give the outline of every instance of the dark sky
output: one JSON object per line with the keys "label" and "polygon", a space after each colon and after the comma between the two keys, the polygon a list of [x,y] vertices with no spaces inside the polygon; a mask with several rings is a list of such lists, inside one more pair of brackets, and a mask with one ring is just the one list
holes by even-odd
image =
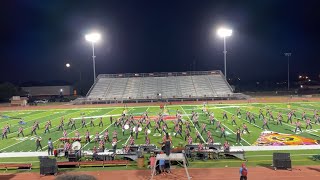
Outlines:
{"label": "dark sky", "polygon": [[[106,73],[179,71],[198,70],[210,70],[223,69],[223,40],[217,37],[215,33],[217,28],[221,25],[227,25],[233,29],[233,36],[227,39],[228,61],[228,75],[239,77],[245,80],[285,80],[287,76],[287,61],[283,53],[288,51],[292,52],[291,62],[292,78],[301,72],[316,76],[319,72],[320,62],[318,58],[320,49],[320,11],[316,0],[287,1],[283,0],[254,0],[250,1],[210,0],[187,1],[161,0],[102,1],[58,0],[51,1],[37,0],[5,0],[1,2],[0,17],[1,28],[0,39],[0,55],[1,60],[0,81],[22,82],[28,81],[72,80],[78,78],[78,70],[82,71],[82,77],[86,80],[92,80],[92,73],[91,46],[84,40],[84,35],[94,29],[99,30],[102,34],[104,40],[96,45],[96,57],[97,74]],[[67,62],[71,63],[72,68],[67,70],[64,66]]]}

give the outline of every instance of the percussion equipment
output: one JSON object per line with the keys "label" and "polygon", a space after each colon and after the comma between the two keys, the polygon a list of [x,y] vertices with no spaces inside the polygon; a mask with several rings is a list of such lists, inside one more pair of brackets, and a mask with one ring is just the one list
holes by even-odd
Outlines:
{"label": "percussion equipment", "polygon": [[136,127],[133,127],[133,131],[137,130],[136,129]]}
{"label": "percussion equipment", "polygon": [[124,127],[125,130],[128,130],[129,129],[129,125],[126,124]]}
{"label": "percussion equipment", "polygon": [[64,141],[65,142],[70,141],[70,138],[59,138],[60,141]]}
{"label": "percussion equipment", "polygon": [[75,141],[74,143],[73,141],[71,148],[72,150],[77,151],[81,149],[81,143],[79,141]]}
{"label": "percussion equipment", "polygon": [[70,139],[73,141],[81,141],[81,138],[77,138],[75,137]]}

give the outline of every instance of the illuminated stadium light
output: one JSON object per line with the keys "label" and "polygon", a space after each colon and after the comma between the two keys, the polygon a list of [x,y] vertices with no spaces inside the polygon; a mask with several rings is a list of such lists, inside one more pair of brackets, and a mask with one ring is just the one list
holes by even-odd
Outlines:
{"label": "illuminated stadium light", "polygon": [[303,78],[301,77],[303,76],[299,75],[299,79]]}
{"label": "illuminated stadium light", "polygon": [[63,92],[63,89],[60,89],[60,92]]}
{"label": "illuminated stadium light", "polygon": [[219,28],[217,31],[217,35],[223,38],[224,42],[224,52],[223,50],[224,56],[224,72],[225,80],[227,80],[227,75],[226,60],[227,62],[226,57],[227,52],[226,49],[226,37],[228,37],[232,35],[232,29],[224,28]]}
{"label": "illuminated stadium light", "polygon": [[102,36],[98,33],[92,33],[85,35],[85,39],[90,42],[95,43],[99,41],[100,41],[101,37]]}
{"label": "illuminated stadium light", "polygon": [[223,28],[219,28],[217,31],[217,33],[219,36],[225,38],[223,37],[228,37],[232,35],[232,30],[231,29]]}
{"label": "illuminated stadium light", "polygon": [[68,68],[71,66],[68,62],[66,65],[67,69]]}
{"label": "illuminated stadium light", "polygon": [[306,80],[307,79],[310,77],[306,76]]}
{"label": "illuminated stadium light", "polygon": [[87,34],[85,35],[85,39],[92,44],[92,50],[93,56],[92,54],[93,64],[93,68],[94,82],[96,81],[96,77],[95,62],[95,56],[96,58],[94,51],[95,53],[94,48],[94,43],[98,42],[99,40],[100,42],[101,36],[99,33],[94,32],[94,33]]}
{"label": "illuminated stadium light", "polygon": [[303,88],[303,85],[300,85],[300,88]]}
{"label": "illuminated stadium light", "polygon": [[311,82],[311,79],[307,80],[310,82]]}

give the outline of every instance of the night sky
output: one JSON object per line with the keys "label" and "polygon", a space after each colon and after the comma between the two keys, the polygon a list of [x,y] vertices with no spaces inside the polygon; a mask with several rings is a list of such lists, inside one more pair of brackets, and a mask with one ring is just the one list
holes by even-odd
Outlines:
{"label": "night sky", "polygon": [[[92,30],[97,30],[102,33],[103,40],[96,45],[96,60],[97,74],[108,73],[153,72],[204,70],[223,70],[223,40],[216,35],[216,30],[221,24],[233,28],[233,36],[227,39],[227,63],[229,77],[239,77],[244,81],[272,81],[285,81],[287,77],[287,60],[283,53],[291,51],[291,78],[296,78],[299,73],[306,73],[310,76],[317,77],[319,73],[320,62],[318,57],[320,49],[320,13],[317,1],[254,0],[250,1],[210,0],[187,1],[161,0],[102,1],[58,0],[53,1],[35,0],[7,0],[1,2],[0,19],[1,24],[0,43],[1,64],[0,81],[8,81],[18,83],[29,81],[47,81],[58,80],[75,81],[79,76],[81,70],[83,81],[92,81],[92,50],[89,43],[85,41],[84,35]],[[71,69],[65,68],[65,63],[71,63]]]}

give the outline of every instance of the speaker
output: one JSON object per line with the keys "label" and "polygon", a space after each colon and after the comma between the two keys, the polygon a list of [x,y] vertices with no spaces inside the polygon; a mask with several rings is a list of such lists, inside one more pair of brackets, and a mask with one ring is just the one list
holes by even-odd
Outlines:
{"label": "speaker", "polygon": [[41,175],[52,174],[56,174],[57,172],[57,170],[56,159],[51,159],[47,157],[41,157],[39,158],[40,160],[40,173]]}
{"label": "speaker", "polygon": [[275,170],[279,168],[290,169],[292,168],[291,160],[290,155],[290,153],[273,153],[273,166]]}

